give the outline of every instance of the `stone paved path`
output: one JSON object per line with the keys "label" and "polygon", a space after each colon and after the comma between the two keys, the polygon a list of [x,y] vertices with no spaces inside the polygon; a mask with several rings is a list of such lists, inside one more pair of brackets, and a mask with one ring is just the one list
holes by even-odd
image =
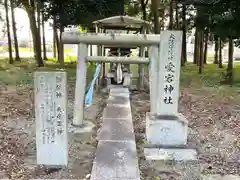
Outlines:
{"label": "stone paved path", "polygon": [[129,92],[127,88],[112,88],[110,91],[109,97],[103,116],[103,124],[100,133],[99,137],[99,141],[96,154],[96,158],[93,165],[91,177],[91,180],[140,180],[140,173],[139,171],[137,155],[135,139],[132,121],[132,117],[129,96]]}

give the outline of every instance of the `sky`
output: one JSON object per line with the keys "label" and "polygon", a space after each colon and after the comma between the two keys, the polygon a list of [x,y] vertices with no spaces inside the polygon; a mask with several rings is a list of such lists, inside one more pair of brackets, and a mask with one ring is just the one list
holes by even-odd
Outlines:
{"label": "sky", "polygon": [[[29,21],[27,14],[24,9],[19,8],[15,8],[15,20],[16,22],[18,39],[21,40],[30,40],[31,36]],[[53,33],[50,26],[49,27],[49,22],[46,22],[45,25],[45,31],[46,41],[52,41]],[[2,39],[3,34],[2,30],[5,29],[6,29],[4,22],[0,22],[0,36]],[[4,20],[5,18],[5,11],[3,6],[0,6],[0,11],[3,18]],[[10,23],[11,25],[11,15],[9,11],[9,15]]]}

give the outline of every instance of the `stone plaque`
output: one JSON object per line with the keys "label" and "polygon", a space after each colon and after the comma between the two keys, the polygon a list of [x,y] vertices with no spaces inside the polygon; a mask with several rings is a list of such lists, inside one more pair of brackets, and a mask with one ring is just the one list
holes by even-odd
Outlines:
{"label": "stone plaque", "polygon": [[162,31],[160,37],[161,35],[160,46],[160,58],[158,78],[158,93],[157,114],[176,114],[178,111],[179,88],[180,74],[181,59],[182,39],[182,32],[180,31]]}
{"label": "stone plaque", "polygon": [[36,136],[37,158],[37,164],[45,165],[62,166],[67,165],[68,161],[68,142],[67,119],[67,96],[66,85],[67,87],[66,72],[35,72],[34,77],[35,99],[35,107],[36,129]]}

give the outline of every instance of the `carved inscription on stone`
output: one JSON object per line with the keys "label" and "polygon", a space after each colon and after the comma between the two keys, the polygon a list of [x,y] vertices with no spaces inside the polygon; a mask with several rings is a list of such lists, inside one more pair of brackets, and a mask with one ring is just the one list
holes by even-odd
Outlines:
{"label": "carved inscription on stone", "polygon": [[37,160],[38,164],[53,165],[67,165],[68,157],[67,127],[66,106],[67,101],[66,82],[66,72],[35,72],[35,108],[36,126],[37,156]]}

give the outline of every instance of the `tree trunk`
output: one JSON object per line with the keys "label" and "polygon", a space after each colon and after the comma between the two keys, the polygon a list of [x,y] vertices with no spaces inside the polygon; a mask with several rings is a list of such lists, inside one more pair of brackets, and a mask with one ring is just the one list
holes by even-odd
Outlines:
{"label": "tree trunk", "polygon": [[57,35],[57,32],[55,23],[55,19],[53,19],[53,57],[56,58],[57,57],[56,48],[57,44],[56,46],[57,42],[56,44]]}
{"label": "tree trunk", "polygon": [[59,43],[59,59],[60,67],[63,68],[64,68],[64,46],[62,42],[62,33],[64,32],[64,28],[61,24],[60,28],[60,32]]}
{"label": "tree trunk", "polygon": [[207,29],[205,33],[204,44],[204,64],[207,64],[207,59],[208,45],[208,31]]}
{"label": "tree trunk", "polygon": [[214,59],[214,64],[218,64],[218,58],[219,44],[219,39],[216,35],[214,36],[215,46]]}
{"label": "tree trunk", "polygon": [[233,82],[233,41],[232,37],[229,37],[229,44],[228,59],[227,72],[226,77],[226,81],[228,84],[232,84]]}
{"label": "tree trunk", "polygon": [[21,59],[20,60],[19,49],[18,44],[17,33],[16,24],[15,17],[14,8],[14,4],[13,0],[10,0],[11,13],[12,21],[12,27],[14,40],[15,52],[15,59],[16,61],[20,61]]}
{"label": "tree trunk", "polygon": [[39,35],[40,39],[39,37],[40,41],[39,39],[41,51],[42,54],[42,50],[41,35],[41,21],[40,14],[41,16],[40,9],[40,4],[41,3],[37,2],[37,7],[36,5],[37,9],[37,26]]}
{"label": "tree trunk", "polygon": [[186,7],[187,6],[183,5],[182,10],[182,29],[183,33],[182,42],[182,53],[181,60],[181,64],[183,67],[186,61],[187,63],[187,49],[186,44],[187,46],[186,38],[186,34],[187,28],[186,30],[187,25],[186,18]]}
{"label": "tree trunk", "polygon": [[219,43],[219,61],[218,66],[219,68],[223,68],[222,59],[222,47],[223,49],[222,45],[222,41],[220,38]]}
{"label": "tree trunk", "polygon": [[[175,18],[176,22],[175,27],[177,29],[179,29],[179,9],[178,4],[176,1],[175,14]],[[183,6],[186,8],[186,7],[184,4]],[[182,9],[182,11],[183,11],[183,10]]]}
{"label": "tree trunk", "polygon": [[46,47],[45,32],[44,18],[44,14],[42,11],[42,36],[43,50],[43,58],[44,60],[48,60],[47,56]]}
{"label": "tree trunk", "polygon": [[59,64],[60,62],[60,50],[59,43],[60,45],[59,40],[60,42],[58,35],[57,28],[55,28],[55,39],[56,43],[57,57]]}
{"label": "tree trunk", "polygon": [[198,57],[199,55],[198,50],[199,50],[198,47],[199,49],[198,43],[199,45],[198,41],[199,43],[198,36],[199,33],[198,30],[199,32],[198,27],[196,27],[195,35],[194,46],[194,58],[193,62],[194,64],[198,64]]}
{"label": "tree trunk", "polygon": [[172,30],[173,28],[173,15],[174,7],[173,9],[174,2],[173,1],[175,0],[170,0],[169,11],[169,30]]}
{"label": "tree trunk", "polygon": [[11,35],[10,30],[10,26],[8,14],[8,0],[4,0],[4,4],[6,17],[7,33],[8,40],[8,44],[9,58],[9,64],[13,64],[12,48]]}
{"label": "tree trunk", "polygon": [[199,74],[201,74],[203,70],[203,62],[204,58],[203,55],[203,51],[204,37],[204,32],[202,31],[200,32],[199,33],[199,52],[200,50],[199,55]]}
{"label": "tree trunk", "polygon": [[38,29],[36,24],[35,7],[34,2],[33,0],[29,0],[30,4],[23,4],[27,13],[29,18],[30,28],[32,33],[33,43],[34,50],[36,61],[39,67],[44,66],[44,65],[41,54],[41,40],[39,34],[40,36],[39,29]]}
{"label": "tree trunk", "polygon": [[154,32],[155,34],[159,34],[160,32],[159,18],[158,20],[159,16],[158,13],[158,9],[159,1],[157,0],[153,0],[151,1],[152,3],[152,8],[151,6],[152,10],[154,19]]}
{"label": "tree trunk", "polygon": [[141,8],[143,16],[143,20],[147,21],[145,20],[147,20],[147,16],[146,7],[148,3],[148,0],[145,2],[143,1],[145,0],[141,0]]}

